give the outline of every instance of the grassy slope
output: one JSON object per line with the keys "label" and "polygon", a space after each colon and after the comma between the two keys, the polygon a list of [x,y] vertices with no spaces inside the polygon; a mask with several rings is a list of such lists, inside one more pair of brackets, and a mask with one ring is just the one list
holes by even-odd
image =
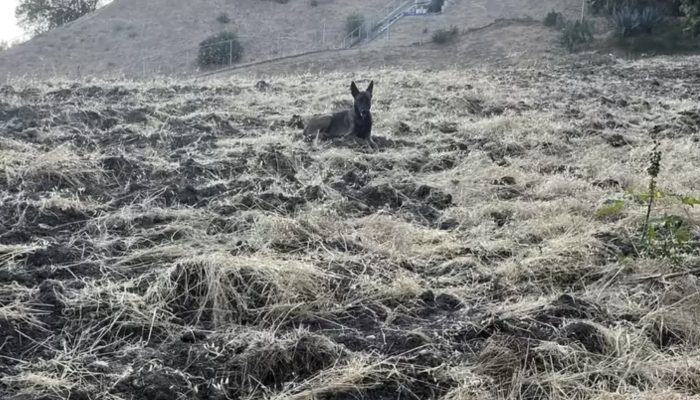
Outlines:
{"label": "grassy slope", "polygon": [[[499,1],[479,0],[461,1],[447,2],[445,14],[431,17],[404,18],[392,27],[390,41],[396,45],[406,45],[415,42],[429,42],[435,30],[447,28],[453,26],[458,27],[461,31],[483,27],[499,19],[531,18],[538,21],[542,20],[549,11],[556,10],[569,17],[576,17],[580,11],[580,1],[574,0],[551,0],[547,1],[527,0],[505,0]],[[509,36],[504,34],[504,39],[508,40]]]}
{"label": "grassy slope", "polygon": [[[299,128],[287,126],[293,115],[327,111],[348,100],[348,75],[277,77],[266,91],[257,90],[255,79],[237,78],[205,83],[159,82],[144,84],[121,82],[18,84],[2,88],[0,155],[0,357],[0,398],[21,393],[26,398],[161,398],[394,399],[398,398],[485,399],[524,398],[579,399],[685,399],[699,392],[700,372],[697,275],[641,279],[696,268],[700,211],[665,197],[653,212],[681,214],[694,235],[695,255],[684,253],[678,266],[665,259],[637,255],[632,247],[645,210],[625,193],[644,190],[651,132],[656,132],[664,155],[660,183],[664,192],[699,195],[700,182],[696,58],[599,65],[589,64],[544,69],[466,70],[426,73],[385,70],[378,74],[375,103],[377,151],[353,142],[306,144],[295,138]],[[594,213],[610,199],[624,199],[625,207],[605,219]]]}
{"label": "grassy slope", "polygon": [[251,66],[229,72],[223,72],[217,75],[237,74],[254,75],[262,77],[293,73],[316,73],[330,71],[348,71],[364,78],[377,76],[383,68],[421,69],[430,70],[475,68],[497,68],[513,66],[527,66],[556,64],[571,56],[559,46],[558,31],[545,27],[539,21],[501,21],[478,31],[461,33],[454,42],[443,45],[427,42],[421,44],[409,43],[402,44],[391,42],[392,46],[387,47],[382,39],[367,46],[340,52],[316,54]]}
{"label": "grassy slope", "polygon": [[[0,76],[77,76],[124,73],[130,76],[143,73],[144,66],[149,74],[159,69],[178,72],[191,71],[199,42],[222,29],[234,29],[242,35],[246,51],[243,61],[252,61],[303,48],[309,48],[326,23],[328,43],[338,43],[343,34],[345,16],[357,10],[374,10],[382,7],[388,0],[356,0],[349,2],[338,0],[322,0],[317,7],[311,7],[307,1],[297,0],[284,4],[273,1],[249,0],[199,0],[195,1],[171,0],[117,0],[94,14],[35,38],[27,43],[15,47],[0,57]],[[224,11],[231,19],[231,23],[224,25],[215,20]],[[282,46],[278,49],[279,36],[294,38],[281,40]]]}
{"label": "grassy slope", "polygon": [[[0,79],[26,76],[31,77],[115,75],[139,76],[157,73],[193,73],[198,42],[223,29],[234,29],[241,35],[245,51],[242,62],[250,62],[324,47],[320,39],[325,26],[327,45],[338,45],[344,34],[345,19],[350,13],[360,12],[370,17],[390,0],[322,0],[313,8],[307,0],[293,0],[283,5],[275,1],[247,0],[186,1],[162,0],[117,0],[91,15],[33,39],[0,55]],[[501,1],[496,7],[492,2],[456,0],[448,3],[446,14],[429,17],[405,18],[393,27],[388,41],[382,38],[369,46],[370,51],[397,53],[392,57],[404,61],[413,54],[410,44],[428,41],[433,30],[452,25],[465,29],[484,26],[499,18],[532,17],[539,20],[551,9],[560,10],[570,15],[576,12],[576,0],[551,0],[544,2],[525,0]],[[519,45],[518,52],[539,54],[537,37],[526,36]],[[233,20],[228,24],[221,24],[215,20],[224,11]],[[469,62],[474,56],[472,52],[464,52],[454,62]],[[509,32],[504,32],[503,41],[518,40]],[[311,57],[311,62],[321,63],[322,57]],[[418,61],[433,62],[435,58],[425,58]]]}

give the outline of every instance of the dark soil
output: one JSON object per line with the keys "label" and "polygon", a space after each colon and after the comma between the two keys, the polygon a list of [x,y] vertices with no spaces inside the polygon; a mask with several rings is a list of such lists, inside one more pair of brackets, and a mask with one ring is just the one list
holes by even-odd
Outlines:
{"label": "dark soil", "polygon": [[[20,316],[0,313],[0,399],[211,399],[264,398],[283,392],[296,393],[310,383],[321,386],[326,375],[360,358],[381,367],[350,389],[345,386],[320,392],[318,399],[439,399],[464,383],[449,370],[467,367],[484,382],[483,391],[494,398],[549,399],[556,390],[537,380],[542,372],[571,374],[576,381],[566,398],[590,398],[579,389],[646,391],[655,377],[636,370],[624,376],[589,373],[617,356],[609,331],[626,327],[668,356],[697,337],[691,328],[648,321],[599,299],[601,294],[639,301],[636,309],[658,310],[675,289],[686,299],[693,296],[665,282],[642,285],[628,276],[635,267],[622,267],[621,259],[640,257],[623,218],[572,234],[585,248],[550,250],[570,233],[548,214],[561,196],[575,218],[594,223],[587,195],[537,192],[535,185],[554,178],[607,195],[624,190],[626,182],[616,176],[595,176],[576,153],[580,148],[626,153],[644,143],[648,127],[657,137],[678,140],[697,135],[700,119],[697,110],[674,111],[626,93],[636,87],[639,96],[674,96],[677,90],[697,94],[696,76],[683,83],[667,70],[607,70],[595,65],[549,71],[555,77],[528,69],[491,77],[510,94],[535,87],[538,96],[500,101],[474,98],[471,86],[450,85],[448,100],[418,92],[401,100],[416,114],[392,125],[380,120],[394,110],[390,101],[378,102],[374,146],[346,138],[315,145],[296,139],[312,100],[308,93],[275,98],[288,87],[255,80],[246,88],[225,84],[37,84],[36,90],[7,86],[0,89],[0,297],[2,310],[22,305]],[[538,108],[569,124],[543,140],[538,132],[523,132],[522,144],[510,138],[513,127],[488,135],[464,121],[513,121]],[[383,239],[369,240],[348,227],[388,221],[412,230],[367,229]],[[33,387],[20,379],[27,372],[66,380],[55,387]],[[602,96],[592,76],[605,76],[624,86],[618,96]],[[304,282],[304,271],[284,271],[293,261],[311,265],[321,273]],[[618,110],[655,110],[650,126]],[[672,81],[682,89],[644,83],[649,74]],[[418,81],[400,90],[421,90]],[[553,227],[539,230],[539,218]]]}

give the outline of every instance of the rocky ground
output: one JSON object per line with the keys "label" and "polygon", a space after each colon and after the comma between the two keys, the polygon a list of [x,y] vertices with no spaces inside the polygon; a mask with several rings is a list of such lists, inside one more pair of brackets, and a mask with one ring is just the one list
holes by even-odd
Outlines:
{"label": "rocky ground", "polygon": [[[349,74],[278,77],[263,83],[241,77],[209,82],[16,82],[0,87],[0,397],[13,399],[687,399],[700,394],[700,207],[700,123],[698,58],[627,62],[603,59],[558,67],[406,72],[385,69],[360,78],[375,79],[375,147],[351,140],[310,144],[298,138],[305,117],[348,105]],[[642,234],[649,197],[649,165],[655,139],[663,158],[647,236]]]}

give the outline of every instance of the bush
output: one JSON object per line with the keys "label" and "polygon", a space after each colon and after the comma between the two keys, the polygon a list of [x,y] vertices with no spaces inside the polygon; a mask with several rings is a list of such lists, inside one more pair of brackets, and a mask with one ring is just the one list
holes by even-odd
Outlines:
{"label": "bush", "polygon": [[573,22],[565,22],[561,35],[561,42],[568,50],[572,52],[584,47],[594,40],[592,24],[587,20],[580,21],[578,20]]}
{"label": "bush", "polygon": [[349,35],[351,34],[356,37],[359,37],[361,33],[361,28],[364,24],[364,16],[358,13],[350,14],[346,19],[346,23],[345,28],[347,34]]}
{"label": "bush", "polygon": [[634,7],[632,8],[648,6],[651,1],[647,0],[589,0],[589,5],[591,13],[595,15],[611,16],[615,11],[624,7]]}
{"label": "bush", "polygon": [[439,44],[446,44],[451,42],[455,40],[459,32],[457,27],[453,27],[449,29],[440,29],[434,32],[432,36],[432,42]]}
{"label": "bush", "polygon": [[428,12],[435,13],[441,13],[444,5],[444,0],[431,0],[431,2],[429,6],[428,7]]}
{"label": "bush", "polygon": [[684,30],[694,36],[700,34],[700,0],[680,0],[680,10],[684,18]]}
{"label": "bush", "polygon": [[622,50],[630,54],[641,54],[667,55],[687,53],[698,53],[700,50],[700,41],[689,37],[688,31],[684,31],[684,24],[680,23],[670,23],[664,24],[654,31],[654,35],[649,35],[630,37],[624,38],[616,35],[608,43],[611,49]]}
{"label": "bush", "polygon": [[595,15],[611,15],[615,9],[620,7],[623,1],[626,3],[628,0],[589,0],[589,8],[591,13]]}
{"label": "bush", "polygon": [[197,62],[199,66],[204,67],[228,65],[237,62],[241,59],[243,52],[243,48],[236,33],[227,31],[210,37],[201,42],[199,46],[199,52]]}
{"label": "bush", "polygon": [[223,12],[217,17],[216,21],[222,24],[227,24],[231,22],[231,20],[227,13]]}
{"label": "bush", "polygon": [[545,26],[550,27],[555,27],[560,25],[563,20],[563,18],[562,14],[555,11],[552,11],[548,13],[543,22]]}
{"label": "bush", "polygon": [[[669,6],[668,14],[671,16],[679,17],[683,15],[682,10],[682,5],[687,2],[684,0],[671,0]],[[698,2],[697,1],[691,0],[692,1],[688,1],[688,3]]]}
{"label": "bush", "polygon": [[679,16],[681,4],[684,0],[588,0],[591,13],[597,15],[612,16],[616,11],[627,7],[640,10],[649,7],[657,8],[663,13],[668,15]]}
{"label": "bush", "polygon": [[627,6],[615,11],[612,16],[612,20],[615,26],[616,31],[622,38],[627,37],[636,36],[642,34],[651,34],[655,28],[663,22],[664,18],[659,9],[654,7],[646,7],[642,9],[638,9],[631,6]]}

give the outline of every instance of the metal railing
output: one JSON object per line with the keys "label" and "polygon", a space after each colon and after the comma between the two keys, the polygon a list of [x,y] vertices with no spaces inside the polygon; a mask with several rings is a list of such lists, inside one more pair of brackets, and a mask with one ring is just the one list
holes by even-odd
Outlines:
{"label": "metal railing", "polygon": [[[391,34],[390,27],[406,15],[416,15],[415,10],[419,7],[426,7],[432,2],[428,0],[391,0],[378,11],[369,17],[359,26],[351,32],[347,33],[337,29],[328,29],[325,22],[321,28],[304,38],[291,35],[239,35],[237,39],[243,49],[260,48],[260,43],[267,43],[262,51],[258,51],[253,58],[247,58],[244,64],[252,64],[280,59],[300,54],[328,50],[347,49],[377,39],[383,35],[388,42]],[[188,75],[198,68],[197,59],[203,47],[196,47],[170,55],[171,62],[164,62],[161,58],[143,56],[141,60],[140,72],[143,76],[158,75]],[[208,73],[226,69],[238,65],[238,59],[234,53],[235,44],[232,39],[207,45],[203,48],[218,46],[222,46],[226,55],[220,59],[224,62],[216,63],[207,69]]]}
{"label": "metal railing", "polygon": [[372,40],[386,31],[395,23],[407,15],[416,15],[416,9],[421,6],[426,7],[432,2],[429,0],[392,0],[378,12],[372,16],[366,18],[364,22],[354,30],[346,35],[342,40],[341,47],[346,48],[352,47],[364,42]]}
{"label": "metal railing", "polygon": [[371,40],[373,33],[379,30],[388,19],[395,15],[400,15],[408,4],[412,3],[416,0],[392,0],[377,13],[369,17],[365,16],[365,20],[357,28],[346,35],[343,39],[341,45],[342,48],[347,48],[352,47],[366,40]]}

